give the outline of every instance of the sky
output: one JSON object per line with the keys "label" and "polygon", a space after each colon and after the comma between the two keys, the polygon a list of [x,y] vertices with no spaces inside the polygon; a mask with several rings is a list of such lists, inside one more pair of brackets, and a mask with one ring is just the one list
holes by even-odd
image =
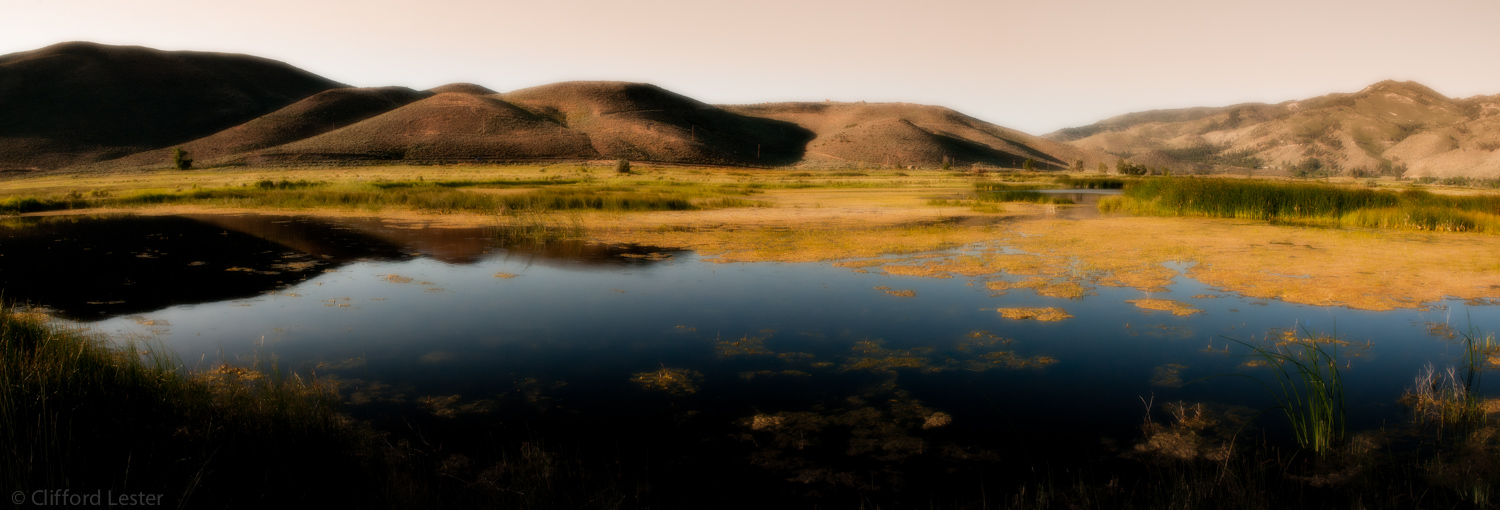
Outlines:
{"label": "sky", "polygon": [[571,79],[649,82],[708,103],[729,104],[788,101],[896,101],[946,106],[999,125],[1039,134],[1141,110],[1294,100],[1335,92],[1354,92],[1383,79],[1414,80],[1452,98],[1500,92],[1500,0],[1435,0],[1422,2],[1379,0],[989,0],[423,0],[256,0],[0,0],[0,55],[76,40],[180,50],[244,53],[279,60],[349,85],[427,88],[453,82],[474,82],[502,92]]}

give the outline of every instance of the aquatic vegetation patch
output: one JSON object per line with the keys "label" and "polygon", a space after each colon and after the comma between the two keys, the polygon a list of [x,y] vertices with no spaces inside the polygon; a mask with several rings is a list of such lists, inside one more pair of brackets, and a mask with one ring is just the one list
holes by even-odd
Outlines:
{"label": "aquatic vegetation patch", "polygon": [[1009,319],[1024,320],[1053,321],[1059,321],[1074,317],[1060,308],[1052,307],[1045,308],[1000,308],[996,310],[1004,317]]}
{"label": "aquatic vegetation patch", "polygon": [[1133,304],[1140,308],[1148,310],[1166,311],[1170,312],[1174,315],[1185,316],[1197,313],[1203,313],[1202,310],[1194,308],[1187,304],[1178,301],[1161,299],[1143,298],[1144,299],[1127,300],[1124,302]]}
{"label": "aquatic vegetation patch", "polygon": [[891,295],[899,297],[915,297],[918,293],[914,290],[886,290],[885,293]]}
{"label": "aquatic vegetation patch", "polygon": [[894,375],[897,369],[910,369],[929,372],[942,371],[940,367],[932,366],[929,355],[934,348],[928,347],[921,347],[910,349],[886,349],[881,340],[860,340],[851,349],[853,355],[845,364],[840,367],[841,371],[856,371],[861,370]]}
{"label": "aquatic vegetation patch", "polygon": [[1073,281],[1066,281],[1062,282],[1050,282],[1037,288],[1036,293],[1042,296],[1054,297],[1070,299],[1081,299],[1086,296],[1096,294],[1091,289]]}
{"label": "aquatic vegetation patch", "polygon": [[659,370],[634,374],[630,379],[644,390],[663,392],[675,396],[686,396],[697,392],[704,376],[699,372],[687,369],[663,367]]}
{"label": "aquatic vegetation patch", "polygon": [[1159,366],[1154,368],[1150,381],[1150,385],[1155,386],[1174,388],[1180,387],[1184,384],[1181,375],[1181,371],[1189,367],[1185,365],[1173,363]]}
{"label": "aquatic vegetation patch", "polygon": [[495,278],[506,279],[511,279],[517,277],[521,275],[505,272],[499,272],[493,275]]}
{"label": "aquatic vegetation patch", "polygon": [[725,358],[739,356],[762,356],[776,354],[765,348],[764,343],[765,338],[744,336],[740,339],[722,340],[718,340],[715,346],[715,350],[719,356]]}
{"label": "aquatic vegetation patch", "polygon": [[1154,408],[1148,400],[1146,420],[1143,425],[1144,439],[1127,452],[1125,456],[1156,461],[1186,461],[1201,459],[1217,462],[1225,462],[1233,454],[1235,438],[1246,429],[1248,422],[1258,414],[1251,409],[1241,406],[1227,406],[1210,403],[1173,402],[1161,406],[1168,417],[1167,424],[1159,423],[1153,416]]}
{"label": "aquatic vegetation patch", "polygon": [[460,395],[450,395],[446,396],[426,396],[420,397],[416,400],[420,406],[434,415],[443,418],[451,419],[474,415],[485,415],[495,412],[497,405],[495,401],[486,399],[467,401]]}
{"label": "aquatic vegetation patch", "polygon": [[783,370],[779,371],[767,370],[749,371],[741,372],[737,374],[742,380],[750,381],[757,378],[774,377],[794,377],[798,378],[805,377],[809,377],[813,374],[798,370]]}

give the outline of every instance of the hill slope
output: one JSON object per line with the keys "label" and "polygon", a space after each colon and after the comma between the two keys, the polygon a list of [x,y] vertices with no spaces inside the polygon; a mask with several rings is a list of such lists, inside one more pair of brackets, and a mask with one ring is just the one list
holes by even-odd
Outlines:
{"label": "hill slope", "polygon": [[168,52],[140,47],[75,42],[58,44],[37,50],[0,56],[0,168],[54,168],[109,158],[189,141],[252,120],[322,91],[343,85],[276,61],[243,55],[194,52]]}
{"label": "hill slope", "polygon": [[1113,163],[1116,158],[1094,151],[1080,149],[985,122],[947,108],[903,103],[823,103],[774,103],[754,105],[726,106],[727,110],[745,115],[775,119],[794,123],[813,133],[815,137],[808,145],[804,162],[812,164],[864,164],[931,167],[941,164],[945,156],[951,158],[954,164],[965,166],[977,163],[995,166],[1018,167],[1027,159],[1033,159],[1042,168],[1063,168],[1081,160],[1087,169],[1094,169],[1099,162]]}
{"label": "hill slope", "polygon": [[0,57],[0,169],[128,170],[166,167],[175,148],[184,148],[199,166],[361,161],[576,160],[623,159],[647,162],[749,166],[938,166],[947,160],[960,168],[972,164],[1014,167],[1031,158],[1042,168],[1063,168],[1081,161],[1089,170],[1118,158],[997,126],[942,107],[895,103],[791,103],[715,106],[648,84],[616,82],[565,82],[500,93],[476,84],[455,83],[420,92],[403,87],[349,88],[281,63],[242,55],[164,51],[83,43],[67,43]]}
{"label": "hill slope", "polygon": [[1151,111],[1124,115],[1087,126],[1061,130],[1045,136],[1081,148],[1108,152],[1138,160],[1149,153],[1160,163],[1162,154],[1178,160],[1178,170],[1213,165],[1222,170],[1232,166],[1259,166],[1280,171],[1317,170],[1356,175],[1399,174],[1414,176],[1500,178],[1500,95],[1454,100],[1414,82],[1383,81],[1351,94],[1336,94],[1272,105],[1252,103],[1225,107]]}

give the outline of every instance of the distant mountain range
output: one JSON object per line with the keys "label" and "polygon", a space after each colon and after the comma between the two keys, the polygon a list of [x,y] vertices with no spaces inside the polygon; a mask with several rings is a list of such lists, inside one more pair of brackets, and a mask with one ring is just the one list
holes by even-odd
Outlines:
{"label": "distant mountain range", "polygon": [[902,103],[786,103],[747,105],[711,105],[647,84],[612,82],[566,82],[501,93],[473,84],[453,84],[422,91],[401,87],[353,88],[276,61],[241,55],[183,52],[72,42],[0,57],[0,171],[125,170],[167,167],[175,148],[186,150],[198,166],[463,161],[631,160],[643,162],[745,166],[936,167],[947,161],[961,169],[975,164],[1014,167],[1031,158],[1039,168],[1061,168],[1081,162],[1091,168],[1118,158],[994,125],[946,108]]}
{"label": "distant mountain range", "polygon": [[1091,171],[1124,158],[1138,165],[1189,173],[1325,174],[1500,177],[1500,95],[1453,100],[1414,82],[1381,82],[1353,94],[1335,94],[1271,105],[1258,103],[1132,113],[1038,137],[985,122],[947,108],[903,103],[824,102],[711,105],[647,84],[615,82],[566,82],[501,93],[473,84],[452,84],[421,91],[403,87],[353,88],[276,61],[244,55],[162,51],[141,47],[72,42],[0,57],[0,172],[136,170],[169,167],[174,148],[184,149],[201,166],[331,164],[402,162],[630,160],[655,163],[780,167],[936,167],[947,161],[959,169],[977,165],[1017,167],[1029,158],[1042,170],[1079,166]]}
{"label": "distant mountain range", "polygon": [[1165,166],[1181,171],[1232,171],[1255,166],[1276,173],[1371,175],[1403,173],[1408,176],[1500,178],[1500,96],[1481,96],[1453,100],[1415,82],[1383,81],[1355,93],[1343,93],[1275,104],[1249,103],[1223,107],[1160,110],[1126,114],[1086,126],[1060,130],[1044,137],[1081,148],[1111,153],[1148,166]]}

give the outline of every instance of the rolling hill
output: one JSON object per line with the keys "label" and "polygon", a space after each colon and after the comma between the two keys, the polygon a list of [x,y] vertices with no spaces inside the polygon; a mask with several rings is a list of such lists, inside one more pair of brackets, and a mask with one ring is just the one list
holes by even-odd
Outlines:
{"label": "rolling hill", "polygon": [[400,87],[350,88],[277,62],[241,55],[163,51],[82,43],[68,43],[0,58],[0,169],[115,171],[166,167],[175,148],[186,150],[199,166],[305,164],[352,164],[374,161],[442,162],[447,161],[628,160],[645,162],[739,166],[920,167],[984,165],[1014,167],[1029,159],[1042,168],[1063,168],[1080,162],[1091,169],[1118,158],[994,125],[943,107],[898,103],[784,103],[714,106],[649,84],[617,82],[565,82],[500,93],[476,84],[456,83],[421,91]]}
{"label": "rolling hill", "polygon": [[134,46],[113,46],[71,41],[31,51],[0,56],[0,170],[20,168],[56,168],[108,159],[189,141],[248,122],[315,94],[345,86],[277,61],[242,55],[195,52],[169,52]]}
{"label": "rolling hill", "polygon": [[1224,107],[1148,111],[1117,116],[1088,126],[1064,129],[1044,137],[1078,147],[1127,157],[1140,164],[1169,167],[1181,171],[1236,171],[1246,167],[1284,173],[1328,173],[1360,176],[1385,175],[1500,178],[1500,96],[1480,96],[1454,100],[1415,82],[1382,81],[1355,93],[1342,93],[1277,104],[1248,103]]}

